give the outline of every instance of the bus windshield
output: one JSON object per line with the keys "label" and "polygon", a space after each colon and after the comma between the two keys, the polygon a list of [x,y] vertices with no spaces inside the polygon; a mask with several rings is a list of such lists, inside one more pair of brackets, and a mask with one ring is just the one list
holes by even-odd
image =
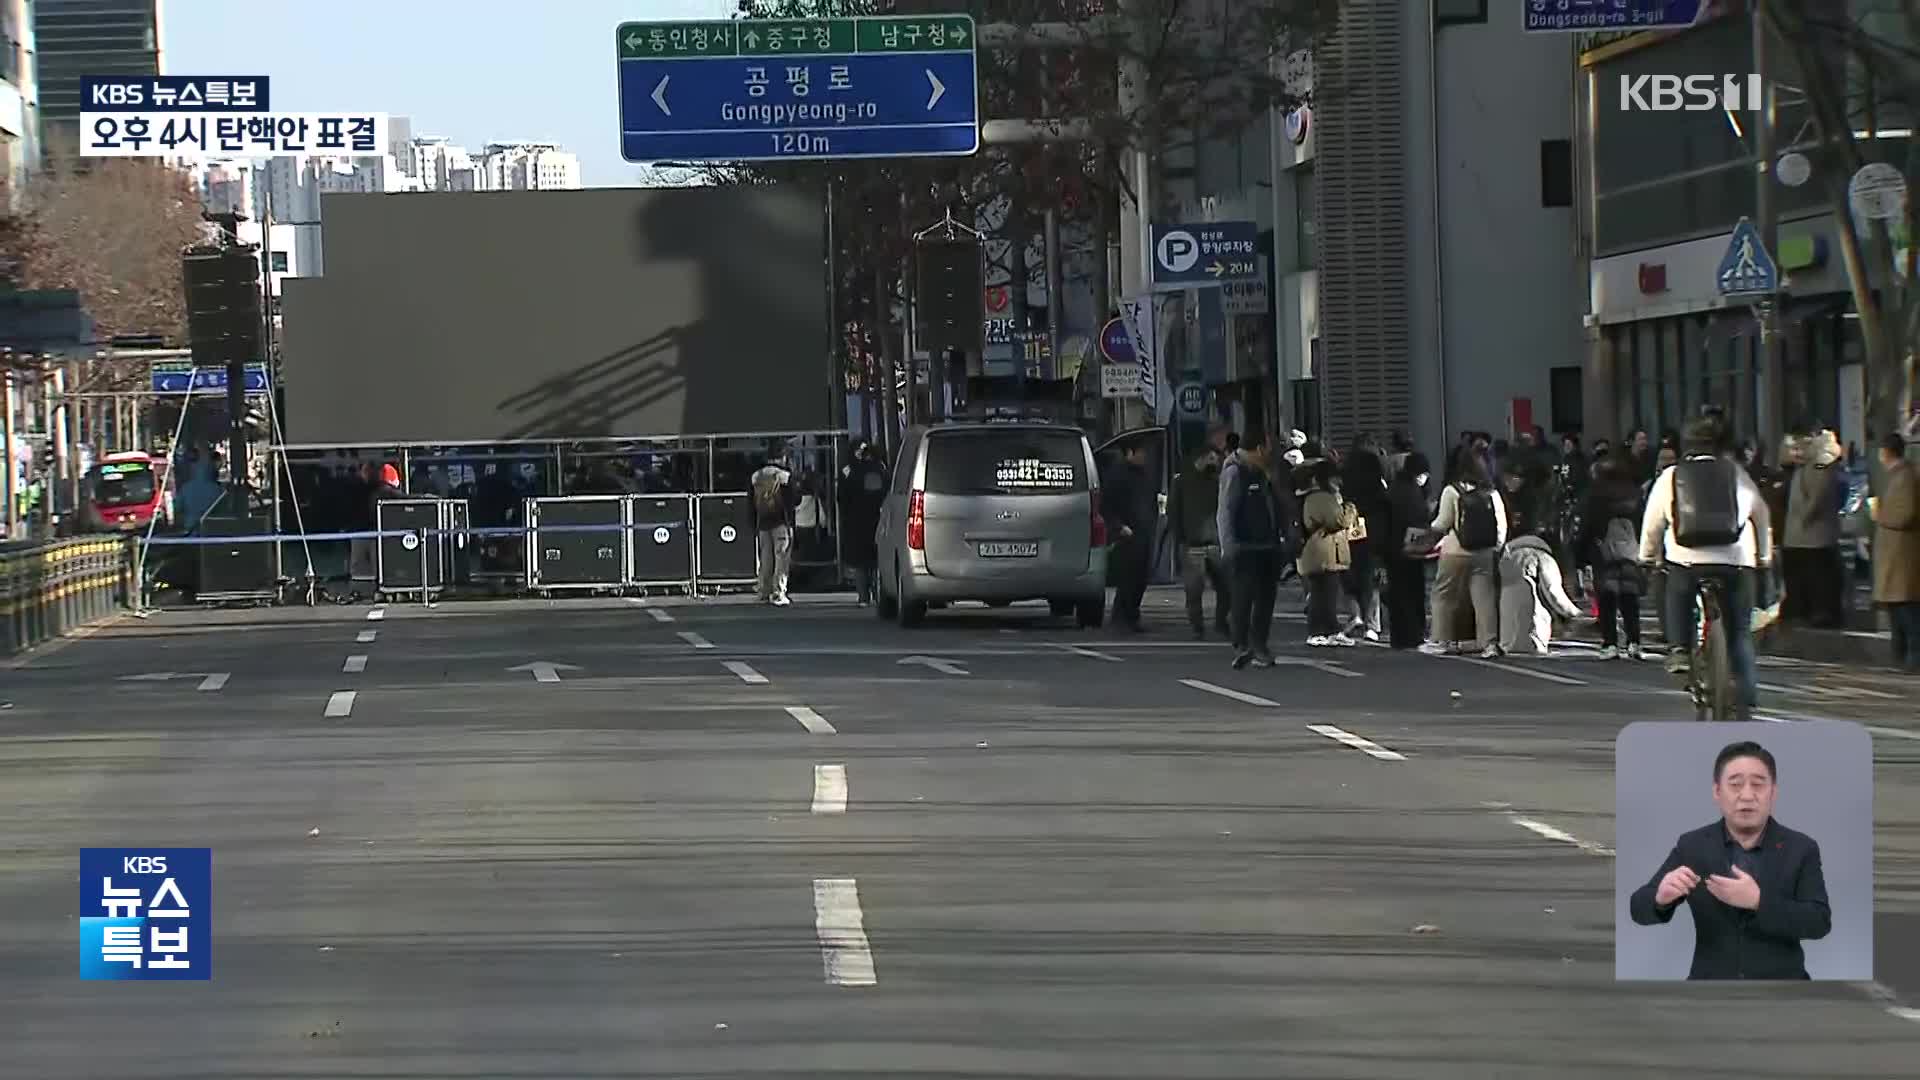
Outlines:
{"label": "bus windshield", "polygon": [[93,481],[93,497],[96,504],[103,507],[121,507],[145,505],[153,501],[156,490],[155,475],[149,465],[136,463],[118,463],[99,466]]}

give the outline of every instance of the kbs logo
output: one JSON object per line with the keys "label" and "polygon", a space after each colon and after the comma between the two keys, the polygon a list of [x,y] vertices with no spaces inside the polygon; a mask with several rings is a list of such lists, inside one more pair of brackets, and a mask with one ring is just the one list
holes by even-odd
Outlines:
{"label": "kbs logo", "polygon": [[1622,74],[1619,78],[1620,111],[1743,111],[1760,109],[1765,102],[1761,75],[1647,75],[1631,76]]}

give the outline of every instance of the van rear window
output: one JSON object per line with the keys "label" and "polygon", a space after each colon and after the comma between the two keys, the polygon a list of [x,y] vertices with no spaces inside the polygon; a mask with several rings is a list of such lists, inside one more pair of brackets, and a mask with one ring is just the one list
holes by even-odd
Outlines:
{"label": "van rear window", "polygon": [[926,490],[931,494],[956,495],[1045,495],[1088,491],[1089,486],[1082,438],[1076,432],[1010,429],[937,432],[928,435]]}

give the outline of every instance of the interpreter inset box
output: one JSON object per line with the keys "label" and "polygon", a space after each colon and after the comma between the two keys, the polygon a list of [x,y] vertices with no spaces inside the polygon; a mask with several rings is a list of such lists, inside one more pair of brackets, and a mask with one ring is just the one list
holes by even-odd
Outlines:
{"label": "interpreter inset box", "polygon": [[1732,723],[1638,722],[1625,727],[1616,742],[1616,980],[1805,980],[1867,981],[1872,978],[1873,813],[1871,736],[1856,723],[1825,721],[1792,723]]}

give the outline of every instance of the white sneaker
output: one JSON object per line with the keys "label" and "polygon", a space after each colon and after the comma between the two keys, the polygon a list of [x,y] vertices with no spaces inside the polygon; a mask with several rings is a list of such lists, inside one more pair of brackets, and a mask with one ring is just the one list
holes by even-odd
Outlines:
{"label": "white sneaker", "polygon": [[771,601],[772,606],[783,607],[790,606],[791,600],[786,596],[783,595],[774,597]]}
{"label": "white sneaker", "polygon": [[1332,639],[1324,635],[1313,635],[1307,639],[1306,644],[1311,647],[1329,647],[1332,643]]}
{"label": "white sneaker", "polygon": [[1616,647],[1612,646],[1606,646],[1601,649],[1599,653],[1599,658],[1603,661],[1613,661],[1619,659],[1620,653]]}
{"label": "white sneaker", "polygon": [[1381,635],[1378,631],[1372,630],[1367,630],[1364,635],[1364,639],[1370,643],[1379,643],[1382,639]]}
{"label": "white sneaker", "polygon": [[1341,633],[1332,636],[1328,641],[1329,644],[1336,647],[1357,647],[1357,641],[1346,633]]}
{"label": "white sneaker", "polygon": [[1645,660],[1645,658],[1642,648],[1639,644],[1628,645],[1625,655],[1629,660],[1637,662]]}
{"label": "white sneaker", "polygon": [[1496,644],[1490,644],[1479,654],[1482,659],[1497,659],[1504,655],[1503,650]]}
{"label": "white sneaker", "polygon": [[1449,654],[1451,650],[1449,644],[1436,641],[1427,641],[1417,648],[1420,653],[1431,656],[1444,656]]}

